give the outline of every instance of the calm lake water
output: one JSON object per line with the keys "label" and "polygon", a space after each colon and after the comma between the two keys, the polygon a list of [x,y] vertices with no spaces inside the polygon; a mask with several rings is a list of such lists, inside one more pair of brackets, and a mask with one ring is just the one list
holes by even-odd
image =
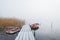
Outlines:
{"label": "calm lake water", "polygon": [[18,33],[14,34],[0,34],[0,40],[15,40],[16,37]]}
{"label": "calm lake water", "polygon": [[[48,34],[44,35],[46,34],[41,34],[40,35],[39,30],[35,32],[35,39],[38,40],[60,40],[59,38],[57,39],[51,36],[51,38]],[[9,34],[3,33],[4,34],[0,34],[0,40],[15,40],[15,39],[18,34],[18,33],[13,34]]]}

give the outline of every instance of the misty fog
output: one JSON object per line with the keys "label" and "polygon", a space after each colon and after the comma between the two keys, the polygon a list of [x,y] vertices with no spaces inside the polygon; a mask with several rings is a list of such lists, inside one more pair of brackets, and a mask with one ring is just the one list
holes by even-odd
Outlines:
{"label": "misty fog", "polygon": [[[26,25],[27,24],[34,22],[39,22],[41,25],[39,30],[41,31],[38,33],[43,34],[44,34],[55,37],[55,38],[58,37],[56,38],[60,37],[59,33],[60,35],[60,30],[59,32],[60,28],[60,0],[0,0],[0,17],[6,17],[10,18],[11,17],[16,18],[14,17],[21,19],[22,19],[26,21]],[[52,25],[52,30],[51,27],[51,23]],[[38,30],[37,29],[37,31],[38,31]]]}

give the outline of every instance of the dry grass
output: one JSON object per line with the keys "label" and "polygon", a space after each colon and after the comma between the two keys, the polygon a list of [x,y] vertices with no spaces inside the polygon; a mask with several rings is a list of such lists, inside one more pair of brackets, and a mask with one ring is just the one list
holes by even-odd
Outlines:
{"label": "dry grass", "polygon": [[2,28],[6,28],[10,26],[19,27],[21,27],[24,23],[22,20],[14,18],[0,18],[0,30]]}

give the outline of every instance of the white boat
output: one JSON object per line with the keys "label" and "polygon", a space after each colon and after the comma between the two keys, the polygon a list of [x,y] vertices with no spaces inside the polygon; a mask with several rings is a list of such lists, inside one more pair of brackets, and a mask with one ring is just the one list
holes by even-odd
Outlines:
{"label": "white boat", "polygon": [[13,28],[12,26],[10,29],[9,27],[7,31],[6,29],[6,33],[11,34],[15,33],[21,30],[20,29],[19,27],[15,27]]}

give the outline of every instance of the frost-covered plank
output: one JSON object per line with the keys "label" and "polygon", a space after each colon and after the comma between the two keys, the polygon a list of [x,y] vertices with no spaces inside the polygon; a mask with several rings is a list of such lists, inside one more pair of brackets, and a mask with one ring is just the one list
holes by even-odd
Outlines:
{"label": "frost-covered plank", "polygon": [[18,34],[18,35],[15,40],[35,40],[34,36],[29,25],[24,25],[21,30]]}

